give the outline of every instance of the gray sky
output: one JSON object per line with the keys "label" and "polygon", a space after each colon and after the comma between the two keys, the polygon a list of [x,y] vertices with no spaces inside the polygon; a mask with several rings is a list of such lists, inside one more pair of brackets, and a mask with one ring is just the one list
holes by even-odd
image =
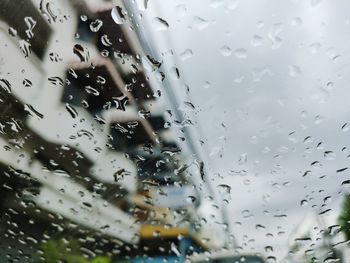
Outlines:
{"label": "gray sky", "polygon": [[[328,222],[333,222],[341,199],[339,193],[342,181],[349,179],[349,171],[336,174],[336,170],[349,166],[350,142],[350,128],[340,129],[345,123],[350,122],[349,97],[350,64],[349,60],[350,50],[350,2],[345,0],[324,1],[236,0],[184,0],[178,1],[150,0],[141,20],[149,26],[149,35],[155,48],[161,53],[172,49],[174,56],[164,55],[164,67],[178,66],[181,77],[179,81],[173,80],[173,88],[183,95],[183,82],[189,86],[191,100],[196,108],[193,112],[197,119],[200,138],[205,141],[203,148],[210,160],[210,170],[214,186],[223,183],[228,184],[233,188],[228,209],[233,232],[239,243],[247,250],[261,250],[268,245],[274,246],[278,258],[286,252],[288,239],[307,212],[333,208],[324,216]],[[166,20],[170,27],[166,28],[153,19],[157,16]],[[304,198],[310,201],[304,206],[299,205]],[[265,225],[266,229],[256,229],[256,224]],[[331,197],[322,208],[326,196]],[[287,217],[274,217],[283,214]],[[236,173],[243,170],[247,173]],[[348,152],[342,148],[348,147]],[[306,176],[301,176],[309,170]]]}

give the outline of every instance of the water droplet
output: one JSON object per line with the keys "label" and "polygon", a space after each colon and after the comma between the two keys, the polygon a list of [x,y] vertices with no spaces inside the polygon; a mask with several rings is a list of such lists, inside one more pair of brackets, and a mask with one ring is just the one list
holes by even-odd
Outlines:
{"label": "water droplet", "polygon": [[112,44],[110,40],[109,39],[108,35],[105,34],[101,36],[101,43],[105,46],[111,46]]}
{"label": "water droplet", "polygon": [[180,76],[179,69],[177,67],[173,66],[174,67],[171,67],[169,71],[172,78],[175,79],[175,80],[180,78]]}
{"label": "water droplet", "polygon": [[226,184],[221,184],[217,186],[219,190],[221,190],[228,194],[232,193],[231,192],[231,186],[230,186]]}
{"label": "water droplet", "polygon": [[302,19],[300,17],[296,17],[292,20],[291,25],[294,26],[298,26],[302,24]]}
{"label": "water droplet", "polygon": [[137,4],[139,10],[142,11],[146,11],[148,7],[148,4],[149,0],[136,0],[136,4]]}
{"label": "water droplet", "polygon": [[155,74],[157,79],[159,82],[163,82],[165,78],[165,74],[164,73],[160,71],[161,72],[156,72],[156,74]]}
{"label": "water droplet", "polygon": [[50,52],[49,55],[50,60],[53,62],[56,62],[61,61],[63,60],[59,57],[58,53],[54,52]]}
{"label": "water droplet", "polygon": [[332,151],[325,151],[324,154],[325,159],[328,160],[334,160],[336,156],[334,152]]}
{"label": "water droplet", "polygon": [[200,31],[206,28],[209,24],[210,23],[206,20],[200,17],[196,16],[193,18],[194,22],[194,27],[198,30]]}
{"label": "water droplet", "polygon": [[262,230],[267,228],[265,226],[260,224],[256,224],[255,228],[258,230]]}
{"label": "water droplet", "polygon": [[318,213],[319,215],[323,215],[328,213],[333,210],[329,209],[325,209],[327,210],[324,210]]}
{"label": "water droplet", "polygon": [[116,6],[111,10],[111,14],[112,18],[116,24],[123,24],[125,20],[125,14],[124,16],[123,11],[121,7],[120,6]]}
{"label": "water droplet", "polygon": [[302,176],[303,177],[308,176],[311,172],[312,171],[308,170],[307,171],[306,170]]}
{"label": "water droplet", "polygon": [[196,201],[196,197],[194,196],[188,196],[187,198],[187,202],[192,204],[193,203]]}
{"label": "water droplet", "polygon": [[316,115],[314,121],[315,124],[320,124],[322,121],[323,123],[324,117],[320,115]]}
{"label": "water droplet", "polygon": [[247,153],[242,153],[244,154],[241,154],[238,161],[239,165],[243,165],[243,164],[247,163]]}
{"label": "water droplet", "polygon": [[246,49],[242,48],[237,48],[239,49],[236,49],[234,53],[236,58],[240,59],[244,59],[247,58],[247,53]]}
{"label": "water droplet", "polygon": [[25,40],[21,39],[23,40],[19,40],[20,49],[21,49],[25,57],[28,57],[31,53],[31,44]]}
{"label": "water droplet", "polygon": [[72,117],[72,118],[76,118],[78,115],[78,111],[77,113],[76,109],[72,108],[74,107],[69,104],[67,102],[65,105],[66,110],[69,112]]}
{"label": "water droplet", "polygon": [[256,47],[262,45],[262,40],[264,39],[260,36],[256,34],[252,37],[251,44],[251,45]]}
{"label": "water droplet", "polygon": [[[251,185],[251,180],[249,179],[244,179],[243,184],[247,186]],[[267,201],[269,201],[269,199],[264,199]]]}
{"label": "water droplet", "polygon": [[337,173],[340,173],[345,171],[349,169],[348,167],[346,167],[336,170]]}
{"label": "water droplet", "polygon": [[323,142],[319,142],[316,147],[318,149],[324,149],[324,143]]}
{"label": "water droplet", "polygon": [[100,28],[101,28],[103,24],[102,20],[96,19],[96,20],[90,23],[90,30],[93,32],[98,32]]}
{"label": "water droplet", "polygon": [[174,254],[178,257],[180,257],[182,254],[181,253],[174,243],[172,241],[171,246],[171,251],[175,253]]}
{"label": "water droplet", "polygon": [[97,76],[96,81],[97,83],[101,84],[105,84],[106,83],[106,79],[105,78],[101,76]]}
{"label": "water droplet", "polygon": [[49,82],[50,82],[55,85],[59,85],[63,86],[64,84],[63,79],[57,76],[55,77],[50,77],[48,78]]}
{"label": "water droplet", "polygon": [[40,118],[38,119],[42,119],[44,116],[43,114],[39,112],[35,109],[34,108],[33,106],[29,104],[25,104],[24,106],[24,110],[29,113],[29,115],[33,117],[36,116]]}
{"label": "water droplet", "polygon": [[332,201],[332,197],[330,196],[326,196],[323,200],[324,203],[330,203]]}
{"label": "water droplet", "polygon": [[138,114],[140,117],[145,119],[150,117],[151,116],[150,111],[146,110],[140,110],[139,109]]}
{"label": "water droplet", "polygon": [[195,108],[194,104],[188,101],[184,101],[184,105],[192,109],[196,109]]}
{"label": "water droplet", "polygon": [[260,29],[260,28],[264,27],[265,24],[264,21],[259,21],[256,23],[256,27]]}
{"label": "water droplet", "polygon": [[342,186],[346,187],[350,187],[350,180],[346,180],[342,182],[341,185]]}
{"label": "water droplet", "polygon": [[308,205],[308,201],[305,199],[304,199],[300,201],[300,205],[304,207]]}
{"label": "water droplet", "polygon": [[341,229],[341,226],[339,225],[332,225],[328,227],[330,235],[335,235],[339,233]]}
{"label": "water droplet", "polygon": [[32,86],[32,82],[30,80],[26,79],[24,79],[22,83],[24,87],[31,87]]}
{"label": "water droplet", "polygon": [[331,60],[335,62],[338,61],[338,60],[341,56],[336,49],[337,48],[331,47],[327,49],[326,53],[327,55]]}
{"label": "water droplet", "polygon": [[100,94],[98,90],[90,86],[85,86],[85,91],[89,94],[91,94],[95,96],[99,96],[99,94]]}
{"label": "water droplet", "polygon": [[319,161],[315,161],[310,164],[311,166],[311,167],[320,169],[321,167],[322,169],[322,165]]}
{"label": "water droplet", "polygon": [[153,236],[155,237],[159,237],[161,233],[159,232],[161,231],[157,231],[157,230],[153,232]]}
{"label": "water droplet", "polygon": [[310,45],[311,53],[317,53],[321,47],[321,44],[316,42],[314,43],[313,43]]}
{"label": "water droplet", "polygon": [[49,0],[41,0],[39,5],[39,9],[40,11],[47,20],[50,25],[51,21],[55,22],[57,18],[57,16],[53,13],[51,8],[51,4]]}
{"label": "water droplet", "polygon": [[154,58],[150,56],[147,56],[142,58],[143,65],[147,71],[152,71],[152,72],[160,68],[162,64],[162,61],[159,61]]}
{"label": "water droplet", "polygon": [[312,136],[307,136],[304,140],[304,142],[305,144],[312,143],[314,140]]}
{"label": "water droplet", "polygon": [[25,31],[27,35],[28,38],[32,38],[34,35],[33,30],[36,25],[36,21],[31,17],[25,17],[24,20],[26,25],[28,29]]}
{"label": "water droplet", "polygon": [[184,61],[192,57],[193,55],[193,51],[191,49],[187,49],[185,50],[181,53],[180,54],[180,58],[183,62]]}
{"label": "water droplet", "polygon": [[293,240],[297,243],[301,245],[303,244],[307,244],[313,241],[312,240],[310,237],[303,237],[301,238],[296,238]]}
{"label": "water droplet", "polygon": [[89,105],[87,101],[86,100],[82,100],[81,103],[84,108],[89,108]]}
{"label": "water droplet", "polygon": [[272,44],[272,49],[278,49],[282,44],[282,40],[279,36],[279,35],[282,30],[282,23],[275,23],[271,28],[268,34],[268,38],[271,40]]}
{"label": "water droplet", "polygon": [[231,55],[232,53],[232,52],[231,48],[226,45],[222,46],[220,49],[220,53],[224,56],[226,57]]}
{"label": "water droplet", "polygon": [[167,30],[169,27],[169,25],[167,21],[159,17],[155,17],[152,21],[153,26],[157,29],[155,30],[162,31]]}
{"label": "water droplet", "polygon": [[333,90],[334,86],[334,83],[330,81],[329,83],[328,81],[325,88],[327,88],[325,89],[329,91]]}
{"label": "water droplet", "polygon": [[9,27],[8,31],[9,35],[13,36],[13,37],[17,36],[17,30],[15,28],[11,27]]}
{"label": "water droplet", "polygon": [[266,253],[269,253],[273,252],[273,247],[271,246],[265,246],[264,250],[265,250]]}
{"label": "water droplet", "polygon": [[330,257],[325,258],[323,262],[324,263],[339,263],[342,261],[338,258],[333,256],[328,256]]}
{"label": "water droplet", "polygon": [[109,55],[109,51],[105,49],[101,51],[100,54],[104,57],[108,57]]}
{"label": "water droplet", "polygon": [[11,93],[12,92],[11,85],[8,80],[4,79],[0,79],[0,87],[6,91],[7,93]]}
{"label": "water droplet", "polygon": [[342,125],[341,130],[344,132],[346,132],[350,129],[350,125],[347,123],[346,123]]}
{"label": "water droplet", "polygon": [[300,67],[295,65],[292,65],[288,67],[289,69],[289,75],[292,77],[296,77],[300,75],[301,75],[301,71]]}
{"label": "water droplet", "polygon": [[81,62],[88,62],[90,56],[89,53],[88,49],[79,44],[75,44],[73,48],[73,53],[77,55],[79,58]]}
{"label": "water droplet", "polygon": [[203,87],[205,89],[209,89],[211,87],[211,83],[209,81],[205,81],[205,83]]}

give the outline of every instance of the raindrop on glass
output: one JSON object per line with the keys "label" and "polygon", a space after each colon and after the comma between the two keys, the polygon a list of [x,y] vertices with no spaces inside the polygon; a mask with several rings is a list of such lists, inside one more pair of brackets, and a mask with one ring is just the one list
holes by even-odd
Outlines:
{"label": "raindrop on glass", "polygon": [[226,45],[222,46],[220,49],[220,53],[224,56],[226,57],[231,55],[232,53],[232,52],[231,48]]}
{"label": "raindrop on glass", "polygon": [[247,58],[247,53],[246,49],[242,48],[237,48],[239,49],[236,49],[234,53],[236,58],[240,59],[244,59]]}
{"label": "raindrop on glass", "polygon": [[111,11],[111,14],[112,18],[116,24],[123,24],[125,20],[125,14],[124,16],[123,11],[121,7],[119,6],[114,7]]}
{"label": "raindrop on glass", "polygon": [[152,21],[152,25],[154,26],[156,30],[161,31],[167,30],[169,27],[169,25],[167,21],[159,17],[155,17]]}

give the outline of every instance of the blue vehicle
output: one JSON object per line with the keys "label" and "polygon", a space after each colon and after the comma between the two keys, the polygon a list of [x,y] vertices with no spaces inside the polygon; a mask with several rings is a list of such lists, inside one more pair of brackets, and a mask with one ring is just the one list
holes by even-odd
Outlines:
{"label": "blue vehicle", "polygon": [[206,245],[193,235],[189,229],[177,227],[171,228],[167,228],[163,226],[157,226],[145,225],[141,227],[140,234],[140,241],[137,254],[123,259],[126,261],[135,263],[148,262],[186,262],[186,256],[195,253],[201,253],[207,250]]}

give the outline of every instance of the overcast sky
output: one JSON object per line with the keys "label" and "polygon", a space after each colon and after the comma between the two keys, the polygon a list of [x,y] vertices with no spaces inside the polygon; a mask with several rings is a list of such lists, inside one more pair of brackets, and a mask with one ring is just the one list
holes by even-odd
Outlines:
{"label": "overcast sky", "polygon": [[[164,53],[164,68],[179,67],[180,80],[172,80],[173,88],[182,95],[185,83],[189,86],[191,100],[195,107],[194,114],[198,121],[197,126],[200,137],[205,143],[202,148],[210,160],[210,172],[214,186],[224,183],[233,187],[228,208],[233,233],[239,244],[247,250],[263,250],[264,246],[272,245],[278,258],[286,252],[288,242],[292,233],[307,213],[324,211],[329,208],[333,209],[323,216],[328,223],[334,221],[341,197],[340,191],[346,191],[340,184],[349,178],[349,171],[335,173],[340,169],[349,166],[350,138],[349,82],[350,78],[350,2],[346,0],[320,1],[288,0],[247,0],[243,1],[227,0],[184,0],[178,1],[150,0],[145,11],[141,10],[142,20],[148,27],[148,36],[159,53]],[[168,22],[168,27],[154,17],[159,17]],[[266,229],[256,229],[257,224],[264,225]],[[174,56],[169,55],[169,50],[173,50]]]}

